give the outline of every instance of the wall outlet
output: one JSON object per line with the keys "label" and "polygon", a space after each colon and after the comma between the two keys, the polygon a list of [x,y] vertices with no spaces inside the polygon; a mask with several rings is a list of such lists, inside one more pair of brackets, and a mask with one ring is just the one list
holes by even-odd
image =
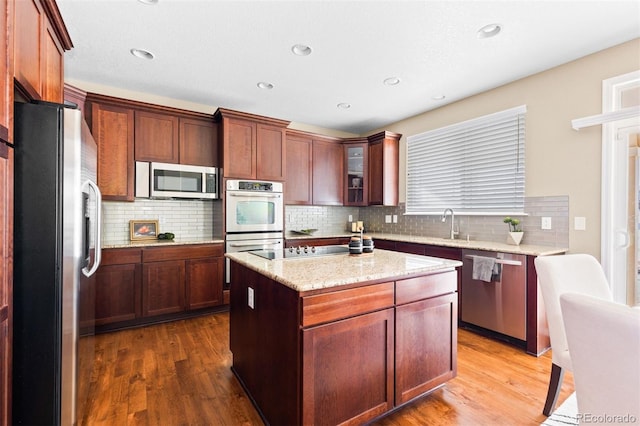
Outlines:
{"label": "wall outlet", "polygon": [[254,304],[255,304],[254,295],[254,289],[250,287],[248,287],[248,306],[253,309],[255,309]]}
{"label": "wall outlet", "polygon": [[586,230],[586,217],[574,217],[574,230]]}
{"label": "wall outlet", "polygon": [[393,215],[393,223],[398,223],[398,217],[397,215]]}
{"label": "wall outlet", "polygon": [[392,216],[390,215],[385,215],[385,223],[392,223]]}
{"label": "wall outlet", "polygon": [[544,230],[551,230],[552,228],[552,218],[550,217],[542,217],[541,220],[541,229]]}

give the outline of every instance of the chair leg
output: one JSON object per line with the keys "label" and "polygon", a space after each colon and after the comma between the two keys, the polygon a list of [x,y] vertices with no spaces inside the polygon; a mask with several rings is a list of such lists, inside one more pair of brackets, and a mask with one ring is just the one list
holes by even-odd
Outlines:
{"label": "chair leg", "polygon": [[545,405],[543,411],[544,415],[548,416],[552,413],[554,409],[560,392],[561,386],[563,380],[564,372],[563,368],[555,364],[552,364],[552,368],[550,376],[550,380]]}

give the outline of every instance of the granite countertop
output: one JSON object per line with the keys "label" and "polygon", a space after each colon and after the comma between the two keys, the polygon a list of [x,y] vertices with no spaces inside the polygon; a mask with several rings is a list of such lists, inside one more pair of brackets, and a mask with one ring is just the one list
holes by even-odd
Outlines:
{"label": "granite countertop", "polygon": [[224,243],[224,239],[192,239],[188,240],[186,239],[176,239],[172,241],[153,239],[147,240],[131,241],[113,244],[106,244],[102,246],[102,249],[120,248],[140,248],[156,246],[170,246],[183,245],[206,244],[211,244]]}
{"label": "granite countertop", "polygon": [[342,254],[322,256],[307,258],[296,258],[268,260],[247,252],[227,253],[225,256],[280,283],[300,292],[321,289],[362,282],[385,279],[396,279],[421,273],[433,273],[446,271],[462,265],[459,261],[436,258],[377,249],[372,253],[357,255]]}
{"label": "granite countertop", "polygon": [[[449,247],[491,251],[526,255],[539,256],[562,254],[569,250],[565,247],[557,247],[533,245],[522,244],[518,246],[504,243],[476,240],[470,240],[470,241],[454,239],[454,240],[444,238],[421,236],[415,236],[400,234],[372,233],[364,233],[374,238],[374,246],[376,239],[416,243]],[[286,239],[308,239],[323,238],[350,237],[357,234],[346,232],[341,234],[315,234],[311,236],[296,235],[292,236],[287,235]]]}

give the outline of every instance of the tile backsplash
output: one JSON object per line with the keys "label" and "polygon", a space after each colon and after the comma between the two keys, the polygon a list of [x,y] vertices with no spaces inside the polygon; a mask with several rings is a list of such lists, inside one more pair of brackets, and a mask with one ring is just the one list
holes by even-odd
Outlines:
{"label": "tile backsplash", "polygon": [[289,205],[285,207],[285,230],[314,229],[318,229],[317,236],[325,235],[340,234],[346,232],[348,225],[348,218],[351,214],[353,220],[358,220],[360,208],[356,207],[310,206],[299,206]]}
{"label": "tile backsplash", "polygon": [[221,201],[181,200],[137,200],[133,202],[103,202],[103,236],[102,241],[103,245],[113,245],[124,244],[129,241],[129,220],[159,220],[159,232],[173,232],[176,236],[176,240],[204,240],[216,238],[222,233],[221,222],[217,221],[219,225],[214,225],[214,217],[222,217],[222,206]]}
{"label": "tile backsplash", "polygon": [[[146,200],[140,199],[133,202],[103,202],[103,245],[119,245],[129,242],[129,220],[158,219],[160,232],[173,232],[178,240],[204,240],[222,237],[222,201],[178,200]],[[285,206],[285,230],[316,228],[318,236],[341,234],[350,231],[349,214],[354,221],[363,221],[366,231],[386,233],[447,238],[450,227],[450,217],[442,224],[441,215],[404,215],[405,205],[395,207]],[[523,244],[559,247],[569,247],[569,196],[554,196],[550,197],[526,197],[525,202],[526,216],[514,216],[520,219],[525,233]],[[459,232],[458,238],[487,241],[506,242],[507,225],[502,222],[503,216],[476,216],[456,215],[456,228]],[[541,230],[541,217],[551,217],[552,230]],[[397,215],[398,223],[384,223],[387,215]]]}
{"label": "tile backsplash", "polygon": [[[319,229],[318,234],[334,234],[348,231],[348,215],[352,215],[354,221],[359,220],[364,222],[365,231],[374,232],[447,238],[450,230],[450,217],[443,223],[440,215],[403,215],[406,207],[402,204],[396,207],[360,207],[294,206],[286,206],[286,229],[315,228]],[[526,197],[525,202],[526,215],[514,216],[521,220],[522,227],[525,232],[523,244],[559,247],[569,247],[569,196],[555,196],[551,197]],[[455,221],[459,239],[466,239],[468,235],[471,240],[477,240],[497,242],[506,242],[507,225],[502,221],[504,216],[466,215],[456,215]],[[551,217],[552,230],[541,230],[541,217]],[[384,223],[387,215],[397,215],[398,223]]]}

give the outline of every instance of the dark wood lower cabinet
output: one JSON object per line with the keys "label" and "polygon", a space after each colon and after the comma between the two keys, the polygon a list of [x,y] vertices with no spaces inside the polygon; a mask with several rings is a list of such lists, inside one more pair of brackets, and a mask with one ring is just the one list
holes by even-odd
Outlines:
{"label": "dark wood lower cabinet", "polygon": [[360,424],[377,417],[393,408],[394,378],[393,345],[394,309],[385,310],[371,313],[307,329],[302,332],[303,353],[302,424],[315,425],[337,425],[345,422]]}
{"label": "dark wood lower cabinet", "polygon": [[393,281],[364,283],[344,289],[340,287],[307,293],[300,293],[232,260],[230,311],[230,348],[233,355],[233,370],[249,394],[267,424],[308,425],[362,424],[381,416],[398,406],[432,390],[456,375],[457,309],[457,272],[451,271]]}
{"label": "dark wood lower cabinet", "polygon": [[185,281],[185,260],[179,260],[177,261],[167,261],[147,263],[143,264],[142,303],[142,311],[144,316],[152,316],[180,312],[185,309],[185,294],[186,290]]}
{"label": "dark wood lower cabinet", "polygon": [[123,265],[108,265],[100,267],[95,277],[95,321],[96,325],[103,325],[121,321],[132,320],[141,316],[141,293],[140,289],[141,277],[141,264],[125,264]]}
{"label": "dark wood lower cabinet", "polygon": [[442,384],[456,376],[457,370],[456,358],[457,350],[457,297],[454,293],[419,301],[396,307],[396,344],[395,351],[396,359],[395,404],[400,405]]}
{"label": "dark wood lower cabinet", "polygon": [[222,244],[205,244],[201,245],[169,245],[165,247],[126,248],[104,249],[102,257],[102,263],[94,278],[82,282],[80,294],[80,324],[90,331],[94,323],[101,330],[108,330],[124,326],[132,326],[149,323],[159,319],[167,320],[172,314],[184,316],[193,311],[216,307],[223,304],[223,273],[224,261]]}
{"label": "dark wood lower cabinet", "polygon": [[221,305],[223,302],[222,286],[216,284],[222,282],[223,278],[224,259],[221,256],[216,258],[209,258],[189,260],[186,261],[186,297],[187,301],[186,305],[187,309],[197,309]]}

